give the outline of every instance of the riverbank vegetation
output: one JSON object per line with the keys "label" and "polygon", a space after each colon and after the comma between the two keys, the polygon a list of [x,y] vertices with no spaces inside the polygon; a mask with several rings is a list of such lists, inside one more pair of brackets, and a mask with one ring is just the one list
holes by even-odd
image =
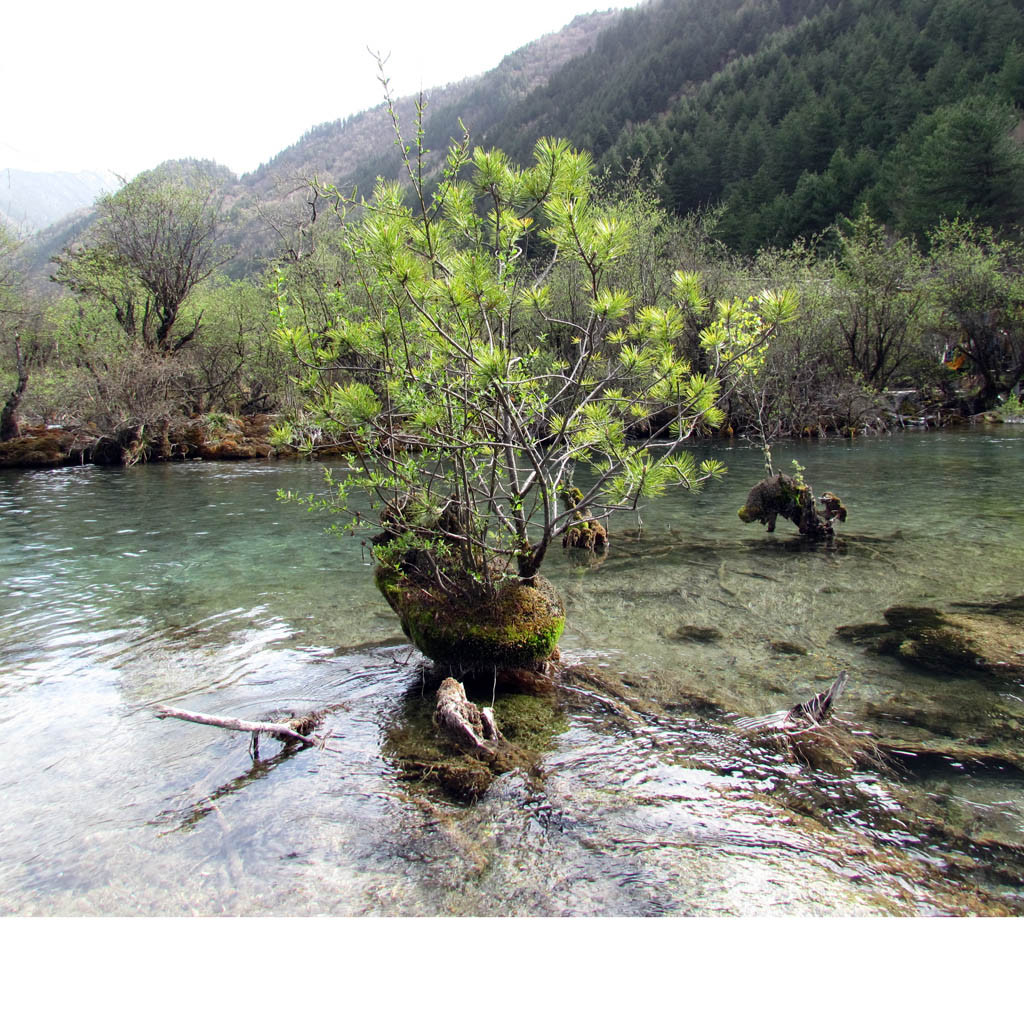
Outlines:
{"label": "riverbank vegetation", "polygon": [[[732,381],[716,398],[721,422],[705,420],[694,429],[752,433],[758,439],[886,430],[910,424],[945,424],[983,413],[1012,418],[1024,370],[1021,226],[1024,220],[1022,15],[1005,0],[880,3],[876,0],[805,0],[769,5],[659,0],[606,19],[582,19],[544,46],[526,47],[476,82],[457,111],[450,88],[419,110],[414,148],[392,147],[382,128],[389,107],[411,127],[413,101],[395,99],[348,126],[374,138],[373,162],[339,126],[323,126],[244,182],[209,161],[174,161],[122,185],[70,231],[49,267],[49,290],[22,274],[24,244],[0,240],[0,443],[17,435],[20,424],[60,423],[77,436],[76,456],[188,457],[194,450],[168,438],[211,422],[253,444],[281,443],[285,432],[255,438],[234,429],[247,417],[269,415],[301,424],[292,437],[309,452],[342,442],[308,406],[308,365],[315,349],[340,357],[331,383],[380,389],[380,369],[352,336],[339,343],[340,321],[360,323],[382,296],[363,295],[351,231],[384,200],[373,198],[375,175],[404,182],[386,201],[396,206],[438,199],[444,217],[481,169],[471,161],[444,172],[449,140],[462,137],[457,115],[471,112],[472,142],[513,175],[531,166],[538,137],[564,138],[575,152],[590,154],[594,204],[627,229],[603,267],[604,287],[631,297],[614,310],[614,331],[650,333],[644,311],[678,305],[664,334],[677,360],[706,375],[715,359],[700,339],[731,301],[792,292],[800,314],[775,327],[757,372]],[[514,266],[544,280],[545,320],[517,315],[516,344],[554,362],[567,356],[595,301],[586,262],[557,259],[552,211],[537,207]],[[288,196],[278,203],[252,187],[279,173]],[[629,396],[647,372],[639,365],[611,386]],[[344,174],[330,185],[308,179],[317,166]],[[510,84],[525,61],[532,69],[522,96]],[[363,170],[329,159],[333,139]],[[631,438],[643,434],[639,416],[622,425]],[[679,306],[679,273],[693,294]]]}
{"label": "riverbank vegetation", "polygon": [[[744,257],[729,250],[716,238],[722,207],[675,217],[636,178],[619,183],[595,175],[593,200],[603,216],[622,224],[624,235],[604,240],[609,258],[598,267],[551,256],[567,252],[554,241],[551,211],[533,210],[536,223],[508,231],[509,252],[543,287],[543,317],[523,293],[514,295],[517,357],[554,363],[572,356],[581,330],[619,331],[631,344],[658,331],[665,354],[703,374],[715,359],[701,339],[734,299],[791,292],[799,313],[774,328],[759,369],[717,397],[721,415],[704,419],[698,428],[776,437],[878,432],[911,424],[944,425],[984,412],[1013,416],[1024,372],[1024,247],[989,226],[953,217],[934,224],[921,242],[894,232],[863,207],[854,219],[840,221],[822,235]],[[318,224],[315,242],[305,259],[283,259],[249,280],[231,281],[216,270],[228,253],[216,243],[225,215],[208,185],[136,181],[104,200],[93,236],[58,257],[53,277],[66,287],[56,297],[41,299],[18,285],[15,242],[4,240],[0,309],[3,442],[19,435],[19,425],[59,424],[77,435],[111,439],[124,450],[146,436],[145,457],[161,457],[156,440],[171,427],[211,416],[214,429],[230,419],[267,413],[297,422],[308,451],[336,441],[345,426],[308,408],[309,360],[335,359],[330,383],[380,394],[384,365],[365,343],[363,321],[390,300],[381,281],[368,281],[352,241],[352,224],[370,228],[357,205],[344,223]],[[605,384],[626,399],[643,393],[651,366],[642,358],[620,366]],[[618,420],[630,437],[643,432],[649,410],[635,410]],[[464,203],[462,216],[477,215],[454,182],[438,203]],[[384,218],[380,203],[403,206],[401,189],[378,196],[375,217]],[[340,196],[321,186],[312,187],[311,203]],[[404,238],[396,246],[437,245],[435,238]],[[488,269],[487,288],[504,286],[496,264]],[[525,173],[494,156],[509,175]],[[594,281],[608,302],[598,309]]]}

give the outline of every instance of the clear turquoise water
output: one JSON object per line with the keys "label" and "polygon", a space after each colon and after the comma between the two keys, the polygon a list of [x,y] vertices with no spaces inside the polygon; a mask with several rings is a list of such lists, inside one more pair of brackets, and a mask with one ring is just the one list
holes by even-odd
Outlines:
{"label": "clear turquoise water", "polygon": [[[777,469],[798,458],[815,490],[835,490],[851,511],[835,549],[801,548],[787,523],[770,536],[734,514],[760,473],[761,455],[740,444],[715,448],[730,476],[699,495],[676,494],[644,509],[643,522],[614,521],[611,553],[595,568],[573,568],[555,551],[544,569],[565,596],[569,617],[562,654],[621,680],[657,711],[628,724],[588,693],[571,696],[566,728],[543,758],[543,779],[507,774],[474,806],[452,803],[400,778],[385,737],[421,692],[420,666],[378,593],[359,538],[326,537],[317,518],[275,501],[277,489],[318,490],[321,468],[295,463],[185,464],[1,474],[0,711],[6,742],[0,745],[0,910],[9,914],[930,914],[1019,907],[1024,844],[1024,781],[1012,770],[945,756],[885,773],[811,771],[751,747],[733,721],[791,706],[845,667],[853,678],[842,706],[844,722],[880,738],[958,731],[971,738],[998,721],[1003,744],[1024,720],[1024,686],[931,676],[876,657],[835,638],[837,625],[878,620],[886,606],[998,599],[1024,592],[1024,512],[1020,502],[1024,428],[776,446]],[[298,751],[251,766],[244,736],[154,717],[157,701],[245,719],[328,707],[335,751]],[[694,624],[722,631],[712,645],[680,642],[677,630]],[[797,644],[807,655],[775,654],[771,641]],[[724,709],[693,712],[695,695]]]}

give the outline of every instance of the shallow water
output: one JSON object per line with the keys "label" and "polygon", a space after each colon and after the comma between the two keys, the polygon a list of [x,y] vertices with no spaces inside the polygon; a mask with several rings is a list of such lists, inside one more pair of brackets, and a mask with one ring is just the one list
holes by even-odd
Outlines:
{"label": "shallow water", "polygon": [[[1024,513],[1019,500],[1024,428],[1006,426],[989,430],[776,446],[778,469],[798,458],[815,490],[838,492],[851,513],[834,548],[801,547],[787,522],[772,535],[735,517],[747,490],[762,475],[760,454],[742,445],[715,447],[730,475],[698,495],[675,494],[645,508],[642,522],[615,520],[610,555],[595,567],[573,568],[557,550],[544,568],[567,600],[563,658],[599,670],[635,699],[636,714],[624,717],[598,692],[579,685],[561,693],[565,726],[541,757],[537,774],[505,774],[475,804],[458,803],[404,777],[387,739],[425,701],[421,665],[377,591],[359,539],[326,537],[317,518],[274,500],[278,487],[305,492],[322,486],[317,465],[282,463],[153,465],[125,471],[94,467],[1,474],[0,713],[6,741],[0,748],[0,910],[10,914],[926,914],[1019,911],[1024,890],[1024,780],[1009,757],[967,758],[954,753],[958,741],[1016,754],[1024,731],[1024,686],[918,672],[837,639],[837,626],[878,620],[889,605],[997,600],[1023,592]],[[780,710],[810,696],[844,668],[852,678],[839,710],[847,727],[889,743],[928,742],[937,752],[877,771],[813,770],[750,742],[735,720]],[[287,751],[264,739],[264,761],[253,766],[242,735],[154,717],[157,702],[250,719],[327,708],[332,750]],[[686,639],[694,626],[719,630],[712,643]]]}

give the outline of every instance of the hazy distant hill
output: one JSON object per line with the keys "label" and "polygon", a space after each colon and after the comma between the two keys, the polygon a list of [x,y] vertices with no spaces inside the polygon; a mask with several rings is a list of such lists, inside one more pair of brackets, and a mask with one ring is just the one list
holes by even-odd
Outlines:
{"label": "hazy distant hill", "polygon": [[[230,200],[228,239],[240,253],[228,268],[233,274],[243,274],[254,268],[256,262],[277,250],[301,246],[299,224],[308,214],[304,183],[314,177],[337,186],[343,192],[370,194],[378,177],[392,178],[400,176],[400,160],[387,107],[383,104],[351,117],[313,127],[300,140],[251,173],[242,176]],[[526,95],[544,86],[561,66],[591,50],[604,30],[622,15],[618,10],[581,15],[559,31],[541,37],[505,57],[496,68],[481,75],[425,91],[424,139],[435,168],[442,164],[450,138],[461,137],[460,118],[477,140]],[[417,97],[401,97],[394,104],[404,132],[412,139]]]}
{"label": "hazy distant hill", "polygon": [[[620,16],[620,11],[607,11],[579,16],[561,30],[542,37],[506,56],[496,68],[479,76],[426,90],[425,143],[438,159],[442,159],[449,138],[460,136],[460,118],[475,136],[481,136],[526,96],[545,85],[559,68],[593,48],[600,34]],[[260,193],[268,189],[276,179],[315,174],[345,190],[354,187],[363,193],[371,191],[377,176],[396,176],[400,167],[389,116],[384,104],[349,118],[317,126],[254,172],[243,176],[242,183]],[[405,131],[411,132],[415,113],[415,96],[400,98],[396,108]]]}
{"label": "hazy distant hill", "polygon": [[0,170],[0,218],[9,227],[21,235],[40,230],[79,210],[90,206],[100,194],[120,187],[118,180],[112,173],[91,171],[71,172],[36,172],[13,169]]}
{"label": "hazy distant hill", "polygon": [[[227,171],[221,179],[225,197],[225,240],[238,254],[225,269],[238,277],[250,272],[278,252],[302,246],[302,221],[309,216],[304,185],[313,175],[344,190],[371,191],[377,176],[397,176],[399,165],[390,119],[383,103],[374,109],[312,128],[303,137],[254,171],[235,180]],[[601,32],[621,15],[614,10],[579,16],[559,32],[550,33],[510,54],[494,69],[479,76],[425,91],[427,144],[438,161],[443,158],[449,137],[459,134],[460,116],[475,135],[484,133],[509,107],[544,84],[559,67],[593,47]],[[35,282],[44,285],[49,271],[49,258],[83,231],[93,215],[91,210],[58,222],[54,217],[23,252]],[[395,104],[404,127],[412,129],[416,98],[403,97]],[[196,162],[181,161],[183,167]]]}

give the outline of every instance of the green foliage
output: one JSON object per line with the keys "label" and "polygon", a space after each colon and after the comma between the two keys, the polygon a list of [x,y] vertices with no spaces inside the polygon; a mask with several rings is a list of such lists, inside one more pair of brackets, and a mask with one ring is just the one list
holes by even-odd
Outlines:
{"label": "green foliage", "polygon": [[966,369],[980,381],[978,396],[984,405],[1017,387],[1024,377],[1024,248],[1018,244],[999,240],[991,228],[955,220],[943,222],[930,236],[930,257],[938,333],[944,340],[947,357],[964,356]]}
{"label": "green foliage", "polygon": [[893,155],[882,181],[887,193],[878,203],[895,211],[895,224],[902,233],[923,238],[926,231],[945,219],[971,220],[996,227],[1019,221],[1024,213],[1024,148],[1012,135],[1020,116],[1011,105],[986,96],[970,96],[958,103],[946,105],[929,115],[922,116]]}
{"label": "green foliage", "polygon": [[99,217],[86,243],[65,250],[57,257],[54,278],[76,294],[106,304],[129,339],[140,341],[148,349],[163,354],[176,352],[194,338],[199,326],[199,317],[184,331],[176,328],[181,310],[192,290],[211,275],[228,256],[218,244],[220,198],[214,183],[200,179],[192,184],[155,170],[141,175],[98,202]]}
{"label": "green foliage", "polygon": [[1018,395],[1009,395],[998,407],[996,411],[1001,420],[1005,422],[1024,422],[1024,403]]}
{"label": "green foliage", "polygon": [[870,198],[874,215],[891,222],[898,213],[902,229],[920,234],[944,216],[967,216],[989,223],[1020,223],[1019,146],[1009,135],[1011,108],[1022,103],[1024,11],[1009,0],[887,0],[847,0],[828,4],[813,0],[757,5],[727,0],[706,3],[666,0],[624,17],[586,61],[574,62],[510,119],[548,130],[562,132],[587,145],[592,133],[606,141],[605,164],[618,171],[640,163],[672,210],[683,213],[724,201],[719,236],[742,252],[817,234]]}
{"label": "green foliage", "polygon": [[840,231],[840,263],[835,283],[838,294],[837,320],[846,344],[850,365],[871,387],[882,388],[890,382],[924,342],[923,337],[927,314],[928,293],[924,261],[912,239],[890,237],[865,209]]}
{"label": "green foliage", "polygon": [[[309,330],[306,309],[292,302],[285,277],[278,285],[279,340],[311,369],[301,382],[308,416],[324,430],[348,433],[357,448],[343,477],[331,480],[330,507],[351,527],[367,494],[387,533],[376,541],[380,558],[461,592],[490,594],[508,575],[535,576],[551,541],[573,525],[572,510],[560,508],[557,496],[573,482],[576,467],[590,467],[583,502],[598,519],[679,486],[695,488],[725,471],[717,461],[698,464],[679,445],[695,431],[721,422],[720,397],[763,356],[771,332],[795,313],[790,296],[766,292],[743,303],[724,304],[701,343],[710,368],[698,374],[681,351],[689,317],[708,307],[696,274],[676,274],[672,292],[659,304],[641,305],[615,274],[641,238],[636,217],[650,215],[650,206],[603,200],[594,180],[591,158],[560,140],[541,139],[531,164],[522,169],[499,152],[453,145],[443,181],[429,194],[410,156],[411,205],[396,185],[382,181],[358,217],[350,217],[343,197],[334,195],[345,224],[340,240],[350,260],[347,286],[334,296],[331,338],[358,339],[359,364],[346,363],[322,336]],[[552,304],[551,279],[575,292],[561,308]]]}

